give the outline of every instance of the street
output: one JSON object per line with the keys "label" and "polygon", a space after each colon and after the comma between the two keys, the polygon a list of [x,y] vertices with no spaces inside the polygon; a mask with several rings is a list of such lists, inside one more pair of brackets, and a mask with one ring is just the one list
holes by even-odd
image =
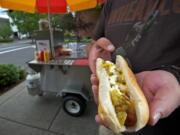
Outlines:
{"label": "street", "polygon": [[34,53],[35,45],[31,44],[31,40],[25,40],[16,42],[10,43],[8,43],[4,44],[0,43],[0,64],[14,64],[20,66],[27,67],[26,62],[27,62],[33,59],[34,57]]}

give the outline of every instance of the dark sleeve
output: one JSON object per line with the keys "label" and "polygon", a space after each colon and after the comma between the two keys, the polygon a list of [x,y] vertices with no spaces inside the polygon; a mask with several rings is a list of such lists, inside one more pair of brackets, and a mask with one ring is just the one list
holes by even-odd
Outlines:
{"label": "dark sleeve", "polygon": [[110,11],[110,5],[111,3],[107,0],[107,1],[104,6],[102,10],[98,21],[94,30],[93,35],[93,39],[96,40],[100,38],[105,36],[105,24],[107,17],[107,15]]}
{"label": "dark sleeve", "polygon": [[173,65],[163,65],[157,68],[152,69],[155,70],[164,70],[173,74],[176,78],[179,83],[180,83],[180,67]]}
{"label": "dark sleeve", "polygon": [[167,71],[171,73],[175,76],[179,83],[180,83],[180,67],[174,66],[175,65],[171,65],[169,66],[165,66],[160,69],[163,70]]}

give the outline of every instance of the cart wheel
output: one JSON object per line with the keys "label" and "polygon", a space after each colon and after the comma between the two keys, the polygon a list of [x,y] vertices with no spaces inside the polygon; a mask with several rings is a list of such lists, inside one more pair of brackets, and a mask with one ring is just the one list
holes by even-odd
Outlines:
{"label": "cart wheel", "polygon": [[42,92],[41,92],[37,94],[39,95],[37,96],[41,97],[45,94]]}
{"label": "cart wheel", "polygon": [[77,117],[83,114],[84,111],[86,107],[86,103],[84,99],[81,97],[77,96],[73,96],[71,95],[72,96],[67,96],[63,98],[63,108],[65,111],[66,112],[70,115],[76,117]]}
{"label": "cart wheel", "polygon": [[43,93],[39,93],[38,96],[41,97],[43,96]]}

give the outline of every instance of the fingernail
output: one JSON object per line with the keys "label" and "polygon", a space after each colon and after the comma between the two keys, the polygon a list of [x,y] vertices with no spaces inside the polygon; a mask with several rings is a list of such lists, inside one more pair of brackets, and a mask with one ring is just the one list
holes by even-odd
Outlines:
{"label": "fingernail", "polygon": [[153,118],[153,125],[154,125],[158,122],[161,117],[161,114],[160,113],[156,113]]}
{"label": "fingernail", "polygon": [[96,122],[100,124],[102,124],[101,121],[100,116],[99,118],[98,113],[95,117]]}
{"label": "fingernail", "polygon": [[99,121],[99,118],[98,113],[95,117],[95,120],[98,121]]}
{"label": "fingernail", "polygon": [[108,45],[108,50],[114,50],[116,48],[112,45]]}
{"label": "fingernail", "polygon": [[91,78],[95,77],[95,74],[91,74]]}

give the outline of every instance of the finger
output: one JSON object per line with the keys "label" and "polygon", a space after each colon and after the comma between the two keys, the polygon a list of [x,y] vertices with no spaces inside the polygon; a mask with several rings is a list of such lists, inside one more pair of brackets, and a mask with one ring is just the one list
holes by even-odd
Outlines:
{"label": "finger", "polygon": [[96,45],[97,43],[97,46],[105,50],[106,51],[113,52],[115,49],[114,45],[110,42],[111,41],[105,38],[99,38],[101,39],[97,40]]}
{"label": "finger", "polygon": [[101,125],[102,125],[107,128],[109,129],[107,125],[102,121],[98,114],[95,116],[95,118],[96,122],[100,124]]}
{"label": "finger", "polygon": [[157,99],[151,103],[150,106],[150,113],[149,124],[151,125],[155,125],[159,120],[162,116],[161,117],[162,113],[163,110],[158,110],[157,112],[156,108],[160,106],[158,105],[162,103],[163,102],[159,99]]}
{"label": "finger", "polygon": [[96,46],[98,45],[94,44],[91,48],[89,54],[88,60],[90,69],[91,69],[92,73],[94,73],[95,75],[96,71],[96,59],[97,59],[99,54],[99,50],[97,50]]}
{"label": "finger", "polygon": [[89,43],[86,49],[87,49],[87,52],[91,52],[90,51],[92,47],[94,43],[95,44],[96,41],[94,40],[92,40],[91,43]]}
{"label": "finger", "polygon": [[89,66],[92,72],[95,73],[96,71],[96,60],[99,56],[100,57],[104,59],[109,59],[110,55],[110,52],[112,52],[116,49],[115,48],[109,40],[105,38],[100,38],[97,42],[93,42],[93,46],[92,44],[90,51],[89,49],[89,59],[88,57],[89,62]]}
{"label": "finger", "polygon": [[98,114],[95,116],[95,118],[96,122],[102,125],[103,124]]}
{"label": "finger", "polygon": [[92,88],[94,100],[97,105],[98,103],[98,86],[97,85],[93,85]]}
{"label": "finger", "polygon": [[98,80],[95,74],[92,74],[91,77],[91,81],[92,85],[98,85]]}

